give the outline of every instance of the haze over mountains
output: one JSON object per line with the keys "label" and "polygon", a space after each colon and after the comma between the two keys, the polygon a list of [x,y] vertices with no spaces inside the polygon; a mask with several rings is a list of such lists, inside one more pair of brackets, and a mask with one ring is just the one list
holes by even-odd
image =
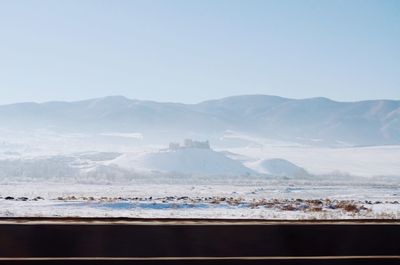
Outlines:
{"label": "haze over mountains", "polygon": [[[0,106],[0,180],[31,179],[72,179],[94,183],[101,180],[108,182],[147,179],[151,177],[182,180],[179,176],[194,176],[198,177],[221,176],[238,177],[240,181],[255,177],[281,176],[293,178],[305,178],[318,175],[384,177],[400,176],[399,160],[400,146],[400,101],[388,100],[378,100],[354,102],[336,102],[325,98],[293,99],[261,95],[246,95],[207,101],[196,104],[166,103],[128,99],[121,96],[115,96],[71,102],[23,103]],[[168,148],[168,142],[181,142],[186,138],[203,141],[210,140],[211,148],[202,149],[190,148]]]}
{"label": "haze over mountains", "polygon": [[97,133],[113,133],[139,135],[148,143],[157,142],[165,143],[171,140],[180,140],[185,137],[208,139],[217,142],[229,132],[263,138],[305,144],[334,146],[346,144],[351,145],[377,145],[400,144],[400,101],[394,100],[374,100],[354,102],[338,102],[323,98],[291,99],[274,96],[260,95],[244,95],[202,102],[197,104],[167,103],[137,100],[133,100],[120,96],[115,96],[71,102],[21,103],[0,106],[0,121],[2,128],[13,129],[46,129],[57,131],[76,133],[92,132]]}

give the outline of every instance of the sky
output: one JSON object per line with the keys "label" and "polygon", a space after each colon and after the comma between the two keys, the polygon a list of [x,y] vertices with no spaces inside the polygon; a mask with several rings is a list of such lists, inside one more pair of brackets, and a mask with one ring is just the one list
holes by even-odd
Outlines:
{"label": "sky", "polygon": [[191,103],[234,95],[249,94],[266,94],[293,98],[326,97],[341,101],[350,101],[370,99],[400,99],[400,1],[396,0],[314,0],[280,0],[272,1],[242,0],[148,0],[138,1],[108,0],[70,0],[46,1],[0,0],[0,104],[27,101],[75,100],[114,95],[122,95],[128,98]]}

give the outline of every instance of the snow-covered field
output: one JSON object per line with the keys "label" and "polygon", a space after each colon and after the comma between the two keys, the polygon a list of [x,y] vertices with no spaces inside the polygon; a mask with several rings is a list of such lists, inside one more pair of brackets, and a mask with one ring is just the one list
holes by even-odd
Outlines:
{"label": "snow-covered field", "polygon": [[[62,216],[187,218],[318,219],[367,218],[400,218],[400,146],[348,147],[325,147],[293,145],[283,143],[269,144],[259,139],[256,145],[248,145],[244,147],[213,147],[209,149],[187,148],[169,149],[165,146],[137,146],[135,141],[141,141],[143,136],[139,134],[106,133],[93,136],[82,134],[67,134],[61,135],[44,131],[17,134],[3,130],[0,145],[0,216]],[[108,142],[108,137],[114,137],[119,141]]]}
{"label": "snow-covered field", "polygon": [[379,176],[393,176],[400,177],[400,146],[380,146],[330,148],[326,147],[294,146],[269,146],[241,148],[232,148],[228,151],[245,156],[255,160],[260,159],[283,158],[305,169],[312,174],[323,175],[333,173],[339,173],[362,177]]}
{"label": "snow-covered field", "polygon": [[256,219],[364,219],[377,218],[400,219],[400,185],[392,183],[388,184],[377,182],[368,184],[355,182],[350,184],[325,182],[271,180],[252,185],[220,185],[160,184],[112,185],[71,184],[61,183],[12,183],[0,185],[0,216],[11,217],[31,216],[60,217],[88,216],[93,217],[129,217],[152,218],[233,218]]}

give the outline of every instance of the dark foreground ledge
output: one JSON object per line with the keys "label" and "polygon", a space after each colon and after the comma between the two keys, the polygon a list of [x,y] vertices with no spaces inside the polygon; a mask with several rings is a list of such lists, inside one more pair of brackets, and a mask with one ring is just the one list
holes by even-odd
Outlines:
{"label": "dark foreground ledge", "polygon": [[191,265],[210,264],[332,264],[400,264],[400,220],[364,220],[296,221],[234,220],[167,219],[81,218],[0,218],[0,264],[158,264],[187,264]]}

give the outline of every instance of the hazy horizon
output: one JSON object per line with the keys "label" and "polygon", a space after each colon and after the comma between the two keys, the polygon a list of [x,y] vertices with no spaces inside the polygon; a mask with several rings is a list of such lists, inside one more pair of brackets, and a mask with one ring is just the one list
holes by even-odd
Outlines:
{"label": "hazy horizon", "polygon": [[110,98],[119,98],[117,97],[125,98],[129,100],[147,101],[151,102],[164,103],[173,103],[191,105],[202,103],[207,101],[220,100],[228,98],[241,97],[252,96],[256,96],[275,97],[293,100],[297,100],[316,99],[321,98],[340,103],[350,103],[370,101],[400,101],[400,98],[376,98],[356,100],[337,100],[327,97],[322,96],[308,97],[301,97],[297,98],[291,97],[286,97],[278,95],[264,94],[240,94],[230,95],[222,97],[210,98],[204,100],[191,102],[168,101],[168,100],[163,101],[161,100],[154,100],[142,98],[138,98],[130,97],[124,95],[118,94],[111,94],[104,96],[98,96],[87,98],[82,98],[67,100],[61,100],[53,99],[42,101],[20,101],[5,103],[0,103],[0,106],[6,105],[10,105],[24,103],[31,103],[42,104],[54,102],[64,102],[68,103],[84,101],[97,99]]}

